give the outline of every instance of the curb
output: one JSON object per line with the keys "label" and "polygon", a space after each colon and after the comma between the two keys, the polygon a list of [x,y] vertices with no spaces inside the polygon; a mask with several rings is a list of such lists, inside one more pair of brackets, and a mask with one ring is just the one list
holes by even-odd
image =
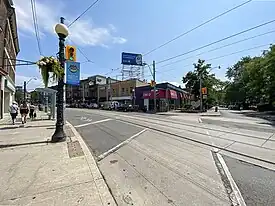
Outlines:
{"label": "curb", "polygon": [[102,204],[102,205],[106,205],[115,206],[117,205],[105,181],[99,169],[95,160],[88,147],[81,136],[74,127],[75,126],[71,125],[68,121],[66,123],[70,128],[71,129],[75,136],[71,138],[73,142],[74,139],[78,141],[84,153],[86,161],[89,167],[95,183],[96,187],[98,191],[98,196],[99,194]]}

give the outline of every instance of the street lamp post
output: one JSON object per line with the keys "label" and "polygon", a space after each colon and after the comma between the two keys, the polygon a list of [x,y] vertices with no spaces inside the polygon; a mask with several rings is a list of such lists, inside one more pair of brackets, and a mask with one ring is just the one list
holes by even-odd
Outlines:
{"label": "street lamp post", "polygon": [[37,78],[33,77],[34,78],[30,78],[27,82],[25,80],[24,82],[24,86],[23,90],[24,88],[24,93],[23,98],[25,102],[26,100],[27,86],[30,81],[33,80],[37,80]]}
{"label": "street lamp post", "polygon": [[[64,124],[64,97],[64,77],[63,75],[58,78],[57,93],[57,115],[56,128],[51,140],[51,142],[58,142],[65,141],[66,139],[66,135],[63,128]],[[64,55],[65,43],[64,45],[65,39],[68,35],[69,34],[68,29],[64,24],[64,19],[62,16],[60,19],[60,23],[59,23],[55,26],[55,30],[59,37],[59,61],[62,68],[63,69],[64,69],[65,59]]]}

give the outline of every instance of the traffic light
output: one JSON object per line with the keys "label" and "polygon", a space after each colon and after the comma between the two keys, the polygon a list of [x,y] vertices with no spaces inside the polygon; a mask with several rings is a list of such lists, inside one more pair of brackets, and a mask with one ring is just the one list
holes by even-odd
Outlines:
{"label": "traffic light", "polygon": [[76,47],[68,45],[66,47],[66,60],[75,61],[76,61]]}
{"label": "traffic light", "polygon": [[207,94],[207,89],[208,88],[204,87],[200,89],[202,90],[201,91],[203,95]]}

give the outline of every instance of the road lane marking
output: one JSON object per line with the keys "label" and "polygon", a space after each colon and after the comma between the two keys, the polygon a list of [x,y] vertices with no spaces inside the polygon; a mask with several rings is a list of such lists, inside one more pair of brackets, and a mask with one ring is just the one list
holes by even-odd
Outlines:
{"label": "road lane marking", "polygon": [[225,162],[223,158],[220,154],[217,153],[217,157],[230,183],[234,194],[237,202],[237,204],[233,202],[233,205],[236,206],[234,205],[238,206],[236,205],[242,206],[246,206],[246,204],[237,185],[234,180]]}
{"label": "road lane marking", "polygon": [[102,160],[104,158],[110,154],[114,152],[123,146],[129,143],[135,138],[142,134],[143,133],[148,129],[146,128],[141,131],[135,134],[126,140],[117,145],[109,150],[98,156],[98,161]]}
{"label": "road lane marking", "polygon": [[200,123],[202,123],[202,120],[199,116],[198,121]]}
{"label": "road lane marking", "polygon": [[78,128],[86,126],[100,123],[112,120],[113,119],[102,119],[104,120],[94,121],[96,122],[91,122],[79,125],[73,126],[76,128]]}

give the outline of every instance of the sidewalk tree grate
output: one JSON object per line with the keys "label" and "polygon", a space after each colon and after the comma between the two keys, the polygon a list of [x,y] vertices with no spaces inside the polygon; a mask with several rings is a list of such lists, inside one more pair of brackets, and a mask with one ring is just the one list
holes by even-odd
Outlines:
{"label": "sidewalk tree grate", "polygon": [[69,142],[67,143],[69,156],[71,158],[82,156],[84,156],[84,153],[81,147],[79,142],[77,141],[73,141],[75,142]]}

